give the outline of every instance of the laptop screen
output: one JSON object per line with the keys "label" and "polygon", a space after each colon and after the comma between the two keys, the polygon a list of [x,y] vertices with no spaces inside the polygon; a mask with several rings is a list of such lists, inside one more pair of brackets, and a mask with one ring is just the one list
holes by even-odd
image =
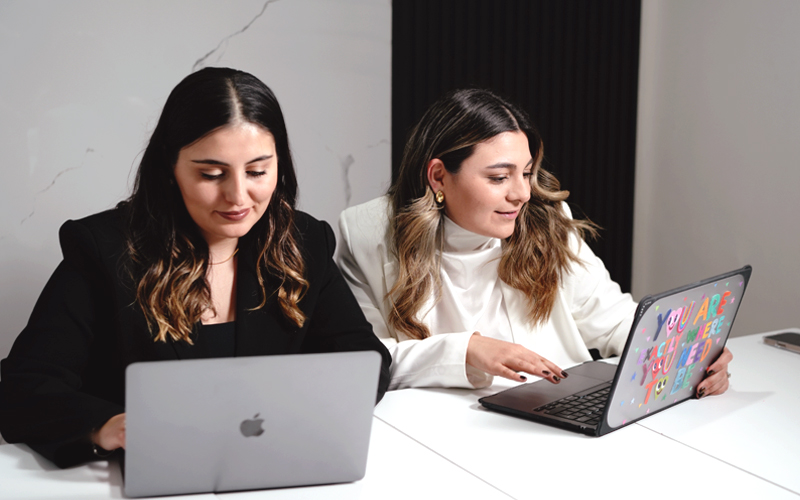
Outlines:
{"label": "laptop screen", "polygon": [[698,384],[704,379],[706,368],[716,360],[723,350],[749,278],[749,268],[744,268],[720,277],[642,300],[628,343],[621,359],[607,413],[607,422],[610,427],[616,428],[692,397]]}

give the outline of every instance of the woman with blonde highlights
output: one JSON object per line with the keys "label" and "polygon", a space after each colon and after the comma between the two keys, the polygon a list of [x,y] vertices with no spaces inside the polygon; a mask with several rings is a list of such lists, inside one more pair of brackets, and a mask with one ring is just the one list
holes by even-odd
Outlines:
{"label": "woman with blonde highlights", "polygon": [[[553,176],[542,168],[543,142],[524,112],[487,90],[462,90],[446,95],[429,108],[412,131],[405,148],[398,177],[386,196],[346,210],[340,218],[339,266],[374,329],[393,356],[391,389],[422,386],[487,387],[495,375],[525,382],[527,373],[557,383],[567,375],[561,368],[592,359],[588,349],[598,349],[603,357],[621,353],[637,306],[609,276],[604,266],[582,239],[596,232],[591,223],[573,219],[565,201],[568,195]],[[714,368],[717,372],[697,387],[700,395],[722,392],[727,388],[726,368],[731,355],[726,350]]]}
{"label": "woman with blonde highlights", "polygon": [[29,322],[0,366],[0,431],[8,442],[25,442],[63,468],[125,446],[124,368],[137,361],[361,350],[377,350],[384,358],[377,398],[388,388],[390,355],[376,337],[332,259],[336,241],[329,225],[296,210],[297,184],[282,111],[272,91],[251,74],[227,68],[206,68],[184,78],[169,96],[139,166],[132,195],[114,209],[64,224],[59,232],[64,258],[43,290]]}

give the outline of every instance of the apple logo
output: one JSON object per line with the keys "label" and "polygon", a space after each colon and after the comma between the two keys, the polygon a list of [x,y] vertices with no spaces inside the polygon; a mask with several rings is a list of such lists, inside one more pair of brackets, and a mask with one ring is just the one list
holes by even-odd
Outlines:
{"label": "apple logo", "polygon": [[240,425],[240,430],[243,436],[248,437],[255,437],[259,436],[265,432],[262,426],[264,419],[258,418],[260,413],[258,413],[251,419],[247,419],[243,421]]}

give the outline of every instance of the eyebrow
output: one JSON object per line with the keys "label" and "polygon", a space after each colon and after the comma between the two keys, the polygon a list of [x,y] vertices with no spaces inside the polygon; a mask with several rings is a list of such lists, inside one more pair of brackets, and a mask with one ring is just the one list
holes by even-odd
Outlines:
{"label": "eyebrow", "polygon": [[[510,163],[499,163],[491,165],[490,165],[484,168],[491,169],[496,169],[509,168],[514,169],[516,168],[516,164]],[[527,164],[523,167],[523,169],[529,167],[527,166],[532,166],[533,162],[533,158],[531,158]]]}
{"label": "eyebrow", "polygon": [[[197,164],[212,165],[225,166],[229,166],[227,163],[212,159],[192,159],[191,162]],[[261,161],[267,160],[273,157],[275,155],[263,155],[247,162],[246,165],[247,165]]]}

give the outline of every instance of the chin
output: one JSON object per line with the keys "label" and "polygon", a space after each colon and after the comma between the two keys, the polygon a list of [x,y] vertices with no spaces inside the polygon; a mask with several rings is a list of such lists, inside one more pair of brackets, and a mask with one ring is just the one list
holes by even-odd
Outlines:
{"label": "chin", "polygon": [[497,238],[502,239],[506,239],[513,235],[516,225],[511,223],[507,229],[504,225],[495,225],[489,229],[487,235]]}
{"label": "chin", "polygon": [[249,224],[245,226],[235,227],[228,227],[223,230],[218,231],[217,233],[220,237],[227,238],[240,238],[246,235],[251,230],[254,225],[253,224]]}

